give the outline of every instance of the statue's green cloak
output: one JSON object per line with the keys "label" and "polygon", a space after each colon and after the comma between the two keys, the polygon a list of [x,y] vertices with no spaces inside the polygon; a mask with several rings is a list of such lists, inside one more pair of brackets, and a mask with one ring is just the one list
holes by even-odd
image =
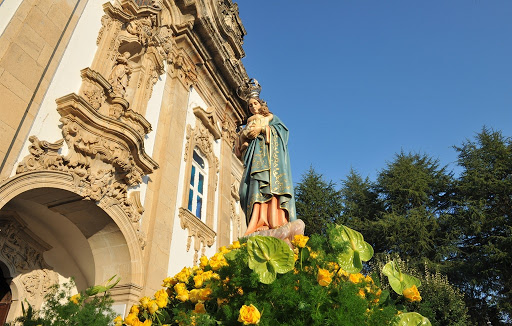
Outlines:
{"label": "statue's green cloak", "polygon": [[254,204],[266,202],[271,200],[272,196],[278,196],[280,207],[288,212],[289,222],[296,220],[295,204],[290,162],[287,145],[288,144],[289,130],[275,114],[269,124],[271,134],[269,144],[266,144],[264,135],[260,134],[258,137],[251,141],[246,151],[243,156],[244,170],[239,191],[241,204],[246,216],[247,224],[249,224]]}

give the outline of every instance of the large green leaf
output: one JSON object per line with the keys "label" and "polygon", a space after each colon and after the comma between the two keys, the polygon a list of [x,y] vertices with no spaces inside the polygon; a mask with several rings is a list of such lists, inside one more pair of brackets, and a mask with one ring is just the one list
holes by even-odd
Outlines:
{"label": "large green leaf", "polygon": [[401,294],[403,293],[403,290],[411,287],[415,284],[417,288],[421,285],[421,281],[418,278],[402,273],[398,265],[393,261],[389,261],[383,268],[382,273],[387,276],[390,284],[392,288],[396,293]]}
{"label": "large green leaf", "polygon": [[397,316],[392,325],[395,326],[431,326],[431,324],[429,320],[425,317],[415,312],[410,312],[406,313],[403,313]]}
{"label": "large green leaf", "polygon": [[276,278],[276,274],[278,273],[282,274],[292,270],[294,266],[294,257],[293,252],[285,242],[277,238],[264,236],[253,236],[248,239],[247,244],[248,255],[249,257],[248,262],[249,268],[258,274],[260,282],[266,284],[272,283]]}
{"label": "large green leaf", "polygon": [[362,261],[369,261],[373,256],[374,252],[372,246],[365,242],[362,234],[343,225],[337,225],[329,231],[329,240],[338,246],[343,243],[347,243],[348,244],[344,251],[337,255],[337,261],[341,268],[342,268],[349,273],[357,273],[361,271],[362,267]]}

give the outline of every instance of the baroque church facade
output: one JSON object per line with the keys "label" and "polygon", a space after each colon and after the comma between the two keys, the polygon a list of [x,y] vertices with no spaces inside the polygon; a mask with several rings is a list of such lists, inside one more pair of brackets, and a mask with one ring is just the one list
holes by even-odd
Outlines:
{"label": "baroque church facade", "polygon": [[163,279],[178,272],[182,267],[194,265],[202,255],[212,256],[219,247],[230,243],[245,233],[245,219],[239,207],[238,187],[244,166],[232,153],[236,129],[247,117],[246,104],[236,91],[249,79],[240,59],[244,56],[242,45],[246,32],[239,17],[237,5],[230,0],[115,0],[105,3],[93,0],[4,0],[0,2],[0,243],[1,290],[0,319],[10,320],[21,314],[21,301],[26,300],[38,309],[51,285],[74,277],[78,291],[118,275],[122,280],[111,292],[117,313],[122,314],[143,295],[151,295],[160,288]]}

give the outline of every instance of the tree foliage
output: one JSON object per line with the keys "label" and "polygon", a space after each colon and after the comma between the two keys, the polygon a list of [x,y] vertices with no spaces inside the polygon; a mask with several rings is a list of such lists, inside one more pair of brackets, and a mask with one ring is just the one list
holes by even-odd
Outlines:
{"label": "tree foliage", "polygon": [[512,149],[512,140],[505,137],[498,131],[485,128],[472,140],[467,140],[459,147],[454,147],[458,154],[458,164],[462,169],[461,177],[457,180],[456,192],[454,198],[454,230],[458,236],[456,255],[450,259],[451,265],[449,271],[452,280],[465,292],[474,323],[480,324],[490,321],[494,326],[505,320],[511,321],[512,315]]}
{"label": "tree foliage", "polygon": [[[470,316],[468,323],[476,325],[486,324],[499,325],[512,323],[512,140],[501,133],[484,127],[473,139],[469,139],[454,148],[458,155],[459,176],[456,176],[436,159],[426,154],[400,152],[378,173],[375,181],[362,177],[353,169],[343,181],[339,192],[332,182],[327,182],[311,168],[304,176],[298,188],[302,215],[309,219],[306,229],[311,233],[323,232],[325,223],[337,221],[363,233],[367,242],[374,247],[376,260],[393,253],[405,259],[410,267],[416,270],[423,270],[425,264],[440,279],[444,274],[463,294]],[[439,302],[444,302],[456,311],[461,312],[465,309],[453,294],[451,298],[439,296]],[[313,216],[317,204],[320,208],[321,218]],[[436,311],[433,320],[443,319]],[[446,286],[438,282],[440,289]]]}
{"label": "tree foliage", "polygon": [[327,224],[335,222],[339,218],[342,207],[340,193],[333,182],[324,180],[323,176],[310,167],[308,171],[303,174],[301,180],[295,188],[295,193],[297,216],[304,221],[306,226],[305,231],[307,235],[316,234],[325,234]]}

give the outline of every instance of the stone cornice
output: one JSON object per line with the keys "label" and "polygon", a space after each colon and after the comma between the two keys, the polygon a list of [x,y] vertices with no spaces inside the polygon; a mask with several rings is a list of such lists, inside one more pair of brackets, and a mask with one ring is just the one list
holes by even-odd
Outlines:
{"label": "stone cornice", "polygon": [[213,109],[211,108],[207,111],[203,110],[202,108],[198,106],[193,109],[194,114],[202,121],[204,125],[210,132],[216,140],[220,139],[221,135],[221,132],[218,126],[218,122]]}
{"label": "stone cornice", "polygon": [[101,114],[93,108],[81,97],[73,93],[65,96],[61,97],[56,100],[58,106],[57,110],[62,117],[70,115],[81,120],[84,128],[94,130],[96,134],[111,138],[115,141],[123,140],[128,146],[137,166],[146,174],[150,174],[154,170],[158,168],[158,163],[151,158],[144,150],[144,139],[137,131],[128,125],[120,121],[108,117]]}

